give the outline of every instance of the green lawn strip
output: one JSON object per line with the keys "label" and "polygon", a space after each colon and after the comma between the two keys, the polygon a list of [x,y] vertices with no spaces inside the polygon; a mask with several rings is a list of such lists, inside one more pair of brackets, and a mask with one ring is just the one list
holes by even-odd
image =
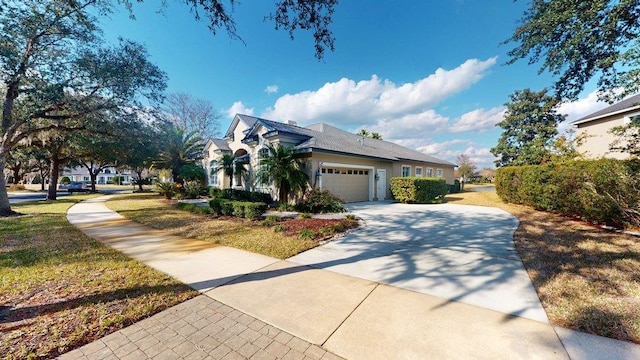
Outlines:
{"label": "green lawn strip", "polygon": [[288,236],[280,232],[276,232],[270,227],[263,226],[258,222],[241,219],[217,219],[211,216],[203,215],[177,209],[156,194],[140,194],[122,195],[111,199],[106,203],[109,208],[134,221],[159,229],[163,229],[172,234],[192,238],[241,249],[281,259],[285,259],[318,245],[317,241]]}
{"label": "green lawn strip", "polygon": [[13,209],[26,215],[20,217],[0,218],[0,345],[0,359],[50,358],[97,339],[178,303],[197,295],[185,285],[168,276],[117,252],[88,237],[67,222],[66,210],[76,202],[97,195],[75,195],[53,202],[38,202],[15,205]]}
{"label": "green lawn strip", "polygon": [[520,224],[514,235],[514,243],[552,324],[607,337],[640,343],[640,238],[618,233],[605,231],[589,224],[522,206],[503,203],[495,193],[471,193],[446,195],[448,202],[471,205],[492,206],[502,208],[517,217]]}

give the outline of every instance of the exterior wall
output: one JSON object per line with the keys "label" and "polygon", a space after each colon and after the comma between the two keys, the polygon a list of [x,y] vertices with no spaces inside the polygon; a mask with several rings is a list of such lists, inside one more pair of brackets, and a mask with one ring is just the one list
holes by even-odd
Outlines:
{"label": "exterior wall", "polygon": [[433,171],[432,177],[438,177],[437,174],[438,169],[442,170],[442,176],[445,180],[447,184],[453,184],[455,179],[454,172],[454,167],[446,165],[438,164],[431,164],[418,162],[406,161],[393,162],[393,171],[391,177],[398,177],[402,176],[402,165],[410,166],[411,168],[410,176],[416,176],[415,171],[416,167],[421,167],[423,172],[422,176],[427,177],[429,176],[428,169],[432,169]]}
{"label": "exterior wall", "polygon": [[[618,139],[617,137],[609,133],[610,129],[617,126],[625,125],[625,121],[624,117],[629,114],[618,114],[616,115],[576,125],[577,127],[577,136],[586,135],[584,142],[578,147],[578,151],[588,158],[598,158],[603,157],[620,159],[624,159],[628,158],[628,154],[617,152],[611,152],[609,149],[611,143]],[[635,113],[631,115],[637,115]]]}
{"label": "exterior wall", "polygon": [[319,187],[318,171],[320,167],[320,162],[330,164],[341,164],[368,167],[371,167],[370,180],[370,186],[373,186],[373,199],[382,198],[377,193],[377,189],[375,177],[375,173],[377,169],[385,169],[387,173],[386,183],[387,181],[386,193],[384,198],[388,199],[392,198],[389,186],[388,187],[390,175],[392,172],[392,162],[378,161],[360,157],[336,155],[316,152],[312,154],[310,161],[309,174],[310,183],[312,187]]}

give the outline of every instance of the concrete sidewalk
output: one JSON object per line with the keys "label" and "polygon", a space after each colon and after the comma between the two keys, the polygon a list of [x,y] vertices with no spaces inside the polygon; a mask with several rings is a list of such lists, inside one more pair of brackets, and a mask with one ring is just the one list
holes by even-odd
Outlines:
{"label": "concrete sidewalk", "polygon": [[[328,359],[336,355],[350,359],[604,359],[608,358],[629,359],[640,358],[638,346],[632,344],[554,328],[548,324],[475,306],[290,262],[203,242],[179,238],[128,221],[104,206],[107,196],[78,203],[69,210],[68,220],[91,236],[182,281],[206,295],[184,303],[98,341],[67,354],[63,358],[108,358],[289,358]],[[150,354],[143,350],[157,350],[155,339],[164,346],[162,353]]]}

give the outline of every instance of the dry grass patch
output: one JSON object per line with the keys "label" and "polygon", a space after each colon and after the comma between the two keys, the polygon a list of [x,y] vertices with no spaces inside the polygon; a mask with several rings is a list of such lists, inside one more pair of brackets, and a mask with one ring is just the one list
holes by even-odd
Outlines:
{"label": "dry grass patch", "polygon": [[119,253],[86,236],[67,222],[66,211],[73,203],[95,195],[75,195],[53,202],[43,202],[15,205],[13,209],[27,215],[19,217],[0,218],[0,338],[0,359],[51,358],[99,338],[196,295],[197,293],[175,280]]}
{"label": "dry grass patch", "polygon": [[[211,215],[199,214],[179,209],[174,206],[175,202],[166,200],[156,194],[144,193],[119,196],[108,201],[107,206],[111,209],[134,221],[159,229],[163,229],[172,234],[237,248],[281,259],[288,258],[318,245],[318,241],[312,238],[302,237],[282,231],[274,231],[274,227],[262,226],[260,222],[230,217],[217,218]],[[321,234],[320,227],[327,226],[328,220],[320,223],[307,222],[307,228],[317,234]],[[339,222],[334,220],[328,222]]]}
{"label": "dry grass patch", "polygon": [[468,192],[446,196],[449,203],[499,207],[519,218],[520,224],[514,235],[515,246],[527,270],[550,320],[555,325],[612,338],[640,343],[640,239],[632,236],[602,230],[591,225],[546,212],[537,211],[527,207],[503,203],[495,193]]}

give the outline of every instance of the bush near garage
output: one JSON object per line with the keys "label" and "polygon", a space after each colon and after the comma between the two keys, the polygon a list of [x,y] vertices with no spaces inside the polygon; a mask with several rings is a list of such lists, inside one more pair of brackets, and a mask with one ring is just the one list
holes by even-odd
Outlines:
{"label": "bush near garage", "polygon": [[312,189],[305,192],[300,202],[295,206],[295,210],[305,213],[341,213],[346,211],[343,200],[333,194],[328,190]]}
{"label": "bush near garage", "polygon": [[392,177],[390,180],[391,191],[395,199],[403,203],[440,203],[444,202],[444,196],[449,192],[449,186],[444,179],[440,178],[410,177]]}
{"label": "bush near garage", "polygon": [[640,198],[639,161],[633,160],[597,159],[599,160],[580,160],[558,163],[547,163],[542,165],[499,168],[496,174],[496,192],[503,201],[531,206],[536,209],[577,217],[588,221],[622,227],[640,225]]}

